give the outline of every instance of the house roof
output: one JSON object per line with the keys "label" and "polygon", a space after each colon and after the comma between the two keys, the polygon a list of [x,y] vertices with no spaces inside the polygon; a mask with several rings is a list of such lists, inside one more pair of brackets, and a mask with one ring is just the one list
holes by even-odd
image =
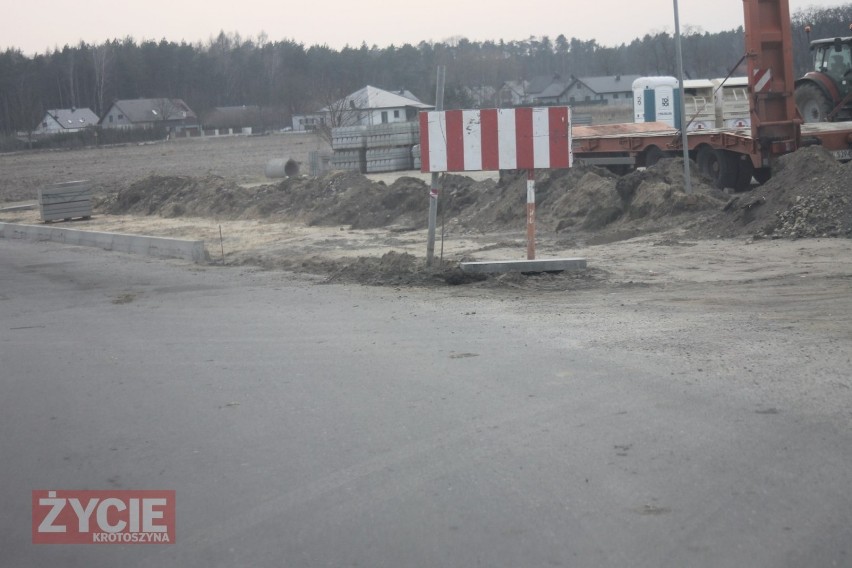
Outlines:
{"label": "house roof", "polygon": [[[160,120],[174,120],[197,119],[196,115],[182,99],[171,99],[158,98],[154,99],[131,99],[114,101],[113,106],[120,110],[131,123],[138,123],[152,122]],[[164,111],[170,114],[163,119]]]}
{"label": "house roof", "polygon": [[97,125],[99,118],[88,108],[71,108],[69,109],[56,109],[48,110],[47,114],[55,120],[62,128],[69,129],[77,129]]}
{"label": "house roof", "polygon": [[600,94],[628,92],[632,92],[632,85],[634,80],[638,79],[641,75],[613,75],[615,76],[587,77],[577,78],[576,80],[582,83],[595,93]]}
{"label": "house roof", "polygon": [[549,75],[543,75],[532,78],[528,84],[526,90],[527,94],[538,95],[542,93],[555,82],[561,82],[562,80],[560,74],[553,74]]}
{"label": "house roof", "polygon": [[555,81],[549,85],[542,91],[534,96],[537,99],[553,98],[557,98],[561,95],[567,90],[569,85],[561,81]]}
{"label": "house roof", "polygon": [[506,88],[510,90],[519,95],[523,95],[528,89],[528,82],[525,80],[516,81],[512,80],[508,80],[510,81],[505,81],[501,87],[501,89]]}
{"label": "house roof", "polygon": [[467,86],[462,88],[468,93],[475,94],[483,96],[492,96],[496,93],[496,89],[492,86],[488,85],[479,85],[477,86]]}
{"label": "house roof", "polygon": [[[361,89],[345,97],[334,104],[337,108],[352,107],[360,109],[379,109],[388,108],[411,107],[422,109],[431,109],[435,106],[423,103],[407,90],[391,92],[368,85]],[[319,112],[328,112],[330,107],[325,107]]]}

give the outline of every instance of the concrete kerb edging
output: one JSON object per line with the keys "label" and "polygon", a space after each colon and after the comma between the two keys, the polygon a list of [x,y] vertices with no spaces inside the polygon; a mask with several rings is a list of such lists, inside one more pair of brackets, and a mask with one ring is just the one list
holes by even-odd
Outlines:
{"label": "concrete kerb edging", "polygon": [[523,260],[465,262],[460,263],[461,270],[468,273],[479,274],[519,272],[523,273],[558,272],[569,270],[583,270],[587,268],[586,258],[562,258],[560,259],[545,259]]}
{"label": "concrete kerb edging", "polygon": [[210,260],[203,241],[102,232],[77,230],[46,226],[6,223],[0,222],[0,238],[36,241],[50,241],[79,246],[93,247],[120,252],[146,255],[161,258],[175,258],[189,260],[198,263],[205,263]]}

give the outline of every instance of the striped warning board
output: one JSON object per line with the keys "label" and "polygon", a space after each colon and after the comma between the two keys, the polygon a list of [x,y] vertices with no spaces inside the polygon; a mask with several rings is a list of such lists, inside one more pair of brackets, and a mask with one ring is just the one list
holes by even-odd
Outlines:
{"label": "striped warning board", "polygon": [[490,171],[520,169],[554,169],[571,167],[573,156],[571,145],[571,111],[569,107],[525,107],[512,109],[501,109],[426,111],[420,113],[421,172]]}
{"label": "striped warning board", "polygon": [[753,79],[752,83],[754,92],[757,93],[768,91],[770,87],[772,76],[770,69],[753,69]]}

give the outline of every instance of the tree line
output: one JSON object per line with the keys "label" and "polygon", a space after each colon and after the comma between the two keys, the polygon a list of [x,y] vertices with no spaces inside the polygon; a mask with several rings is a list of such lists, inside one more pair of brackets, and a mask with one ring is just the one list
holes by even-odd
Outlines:
{"label": "tree line", "polygon": [[[408,89],[426,102],[434,102],[434,76],[437,65],[446,65],[445,108],[462,108],[472,105],[465,87],[500,87],[506,80],[528,80],[538,75],[559,74],[564,78],[623,74],[675,75],[675,47],[671,31],[661,30],[616,46],[602,46],[595,41],[565,37],[532,37],[519,41],[470,41],[465,38],[383,47],[366,45],[335,50],[323,45],[306,46],[292,40],[272,40],[264,34],[251,38],[224,32],[204,43],[117,39],[94,45],[83,42],[30,57],[11,47],[0,54],[0,134],[8,135],[35,128],[49,108],[89,107],[101,117],[113,100],[139,98],[181,98],[200,115],[216,106],[259,105],[275,126],[288,126],[291,115],[312,112],[335,97],[342,96],[368,84],[391,90]],[[743,56],[743,28],[710,34],[695,26],[681,30],[685,75],[696,79],[726,76]],[[850,35],[852,3],[839,7],[798,11],[793,18],[796,75],[801,75],[810,67],[805,24],[813,26],[812,38]]]}

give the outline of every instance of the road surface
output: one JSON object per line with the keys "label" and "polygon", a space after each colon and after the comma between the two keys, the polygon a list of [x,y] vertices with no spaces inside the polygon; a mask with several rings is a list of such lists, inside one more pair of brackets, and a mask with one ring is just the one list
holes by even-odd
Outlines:
{"label": "road surface", "polygon": [[[824,283],[820,306],[834,310],[830,317],[811,307],[772,312],[758,288],[683,291],[625,287],[552,293],[465,287],[430,290],[330,285],[282,272],[195,266],[59,245],[0,241],[0,503],[0,565],[9,566],[494,567],[580,566],[689,567],[851,566],[852,557],[852,461],[849,278]],[[170,545],[32,545],[30,492],[45,489],[175,489],[177,543]],[[783,282],[768,295],[786,294],[791,306],[808,299],[808,289]]]}

